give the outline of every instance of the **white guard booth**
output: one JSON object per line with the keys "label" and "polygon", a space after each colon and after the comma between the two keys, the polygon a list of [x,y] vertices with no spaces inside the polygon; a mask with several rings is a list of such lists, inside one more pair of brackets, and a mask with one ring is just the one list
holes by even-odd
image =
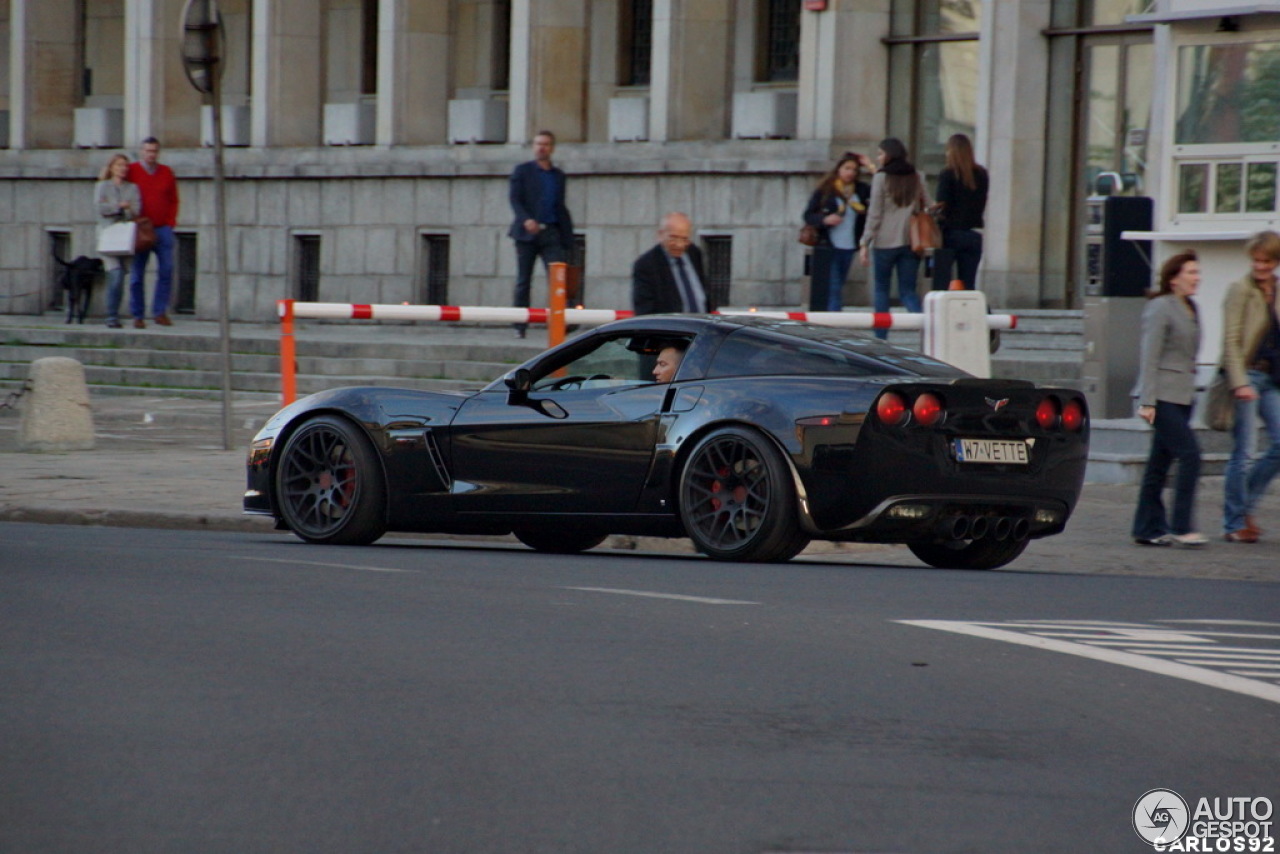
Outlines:
{"label": "white guard booth", "polygon": [[956,366],[978,377],[991,378],[991,368],[987,304],[985,296],[981,291],[932,291],[925,295],[922,340],[922,352]]}

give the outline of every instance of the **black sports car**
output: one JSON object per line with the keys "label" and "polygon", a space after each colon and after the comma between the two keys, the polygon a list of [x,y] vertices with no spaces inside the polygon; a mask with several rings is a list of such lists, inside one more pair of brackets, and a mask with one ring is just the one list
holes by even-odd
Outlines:
{"label": "black sports car", "polygon": [[513,534],[542,552],[575,553],[597,546],[610,533],[691,538],[701,553],[726,561],[786,561],[815,539],[907,544],[922,561],[937,567],[994,568],[1012,561],[1032,539],[1061,533],[1078,499],[1087,460],[1088,414],[1081,393],[1017,380],[983,380],[934,359],[847,330],[752,317],[644,316],[600,326],[542,354],[477,392],[430,392],[379,387],[340,388],[311,395],[278,412],[253,440],[249,458],[245,512],[269,515],[308,543],[368,544],[388,531]]}

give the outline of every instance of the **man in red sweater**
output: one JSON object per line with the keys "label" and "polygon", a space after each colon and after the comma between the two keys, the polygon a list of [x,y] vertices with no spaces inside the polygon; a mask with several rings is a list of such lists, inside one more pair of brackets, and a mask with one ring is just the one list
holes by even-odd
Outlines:
{"label": "man in red sweater", "polygon": [[171,292],[175,242],[174,233],[179,207],[179,198],[176,179],[172,169],[158,162],[160,143],[155,137],[147,137],[141,144],[139,161],[129,164],[128,180],[138,185],[142,202],[141,215],[150,219],[154,226],[156,238],[154,249],[142,251],[136,255],[132,267],[130,287],[130,306],[135,328],[145,328],[146,300],[144,280],[147,263],[152,252],[157,256],[157,274],[152,306],[154,321],[159,325],[169,326],[168,306]]}

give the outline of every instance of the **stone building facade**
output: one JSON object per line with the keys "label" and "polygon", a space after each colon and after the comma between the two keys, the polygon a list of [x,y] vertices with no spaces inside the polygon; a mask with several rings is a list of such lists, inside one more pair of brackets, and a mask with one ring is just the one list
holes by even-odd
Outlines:
{"label": "stone building facade", "polygon": [[[995,305],[1009,308],[1079,306],[1084,295],[1086,202],[1098,173],[1117,173],[1141,192],[1151,123],[1158,21],[1143,21],[1171,0],[220,0],[227,38],[223,87],[232,319],[270,320],[275,299],[289,296],[332,301],[507,305],[514,276],[506,177],[542,127],[558,135],[557,161],[568,173],[589,306],[628,308],[630,263],[653,242],[657,217],[669,209],[689,212],[728,305],[795,306],[805,302],[804,251],[795,238],[807,196],[834,156],[849,148],[871,153],[884,135],[901,136],[932,179],[940,169],[943,142],[953,132],[969,132],[993,175],[981,285]],[[39,313],[54,301],[51,254],[93,254],[92,180],[111,154],[154,134],[180,179],[179,307],[204,317],[217,316],[209,110],[185,78],[180,59],[182,0],[9,0],[0,4],[0,147],[0,240],[0,313]],[[845,303],[869,304],[865,282],[855,276]],[[539,275],[533,300],[545,298]]]}

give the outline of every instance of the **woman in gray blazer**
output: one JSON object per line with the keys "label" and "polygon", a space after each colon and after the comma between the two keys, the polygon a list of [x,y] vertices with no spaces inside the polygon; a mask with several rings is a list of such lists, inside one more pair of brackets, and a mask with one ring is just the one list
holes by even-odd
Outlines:
{"label": "woman in gray blazer", "polygon": [[[1196,361],[1201,335],[1197,306],[1192,299],[1201,278],[1196,252],[1187,250],[1168,259],[1160,269],[1159,292],[1147,303],[1142,318],[1140,373],[1133,393],[1137,400],[1139,416],[1154,427],[1151,448],[1142,482],[1132,528],[1133,539],[1140,545],[1194,547],[1203,546],[1208,539],[1193,529],[1193,511],[1201,459],[1200,450],[1190,422],[1196,387]],[[1172,519],[1167,518],[1161,492],[1173,461],[1178,462]]]}

